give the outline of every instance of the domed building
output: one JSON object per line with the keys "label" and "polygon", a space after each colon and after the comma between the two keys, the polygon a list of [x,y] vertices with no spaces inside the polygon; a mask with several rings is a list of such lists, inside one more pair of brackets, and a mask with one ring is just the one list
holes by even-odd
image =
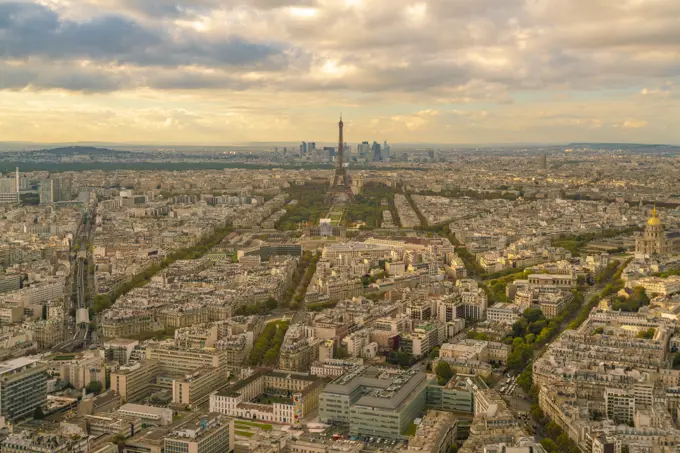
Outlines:
{"label": "domed building", "polygon": [[636,238],[636,254],[649,256],[652,255],[664,255],[670,253],[671,249],[669,241],[664,230],[664,226],[659,217],[656,208],[653,208],[652,214],[647,223],[644,233],[640,236]]}

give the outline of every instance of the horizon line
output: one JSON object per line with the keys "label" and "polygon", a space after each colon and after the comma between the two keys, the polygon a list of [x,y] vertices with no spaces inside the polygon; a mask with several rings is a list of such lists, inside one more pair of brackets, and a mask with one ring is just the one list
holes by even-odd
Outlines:
{"label": "horizon line", "polygon": [[[150,142],[122,142],[87,140],[75,141],[11,141],[0,141],[0,145],[36,145],[69,146],[95,145],[104,146],[136,146],[171,147],[175,146],[190,147],[202,147],[257,146],[268,146],[279,147],[309,142],[317,143],[314,140],[286,141],[249,141],[217,144],[213,143],[178,142],[174,143]],[[392,146],[407,145],[461,147],[483,147],[506,146],[564,146],[585,144],[592,145],[613,144],[620,145],[667,146],[680,146],[680,144],[653,142],[646,143],[642,142],[602,141],[580,141],[558,142],[487,142],[483,143],[423,142],[409,142],[402,141],[389,143]],[[328,143],[334,145],[335,141],[319,141],[318,143]],[[363,143],[360,141],[346,141],[346,143]]]}

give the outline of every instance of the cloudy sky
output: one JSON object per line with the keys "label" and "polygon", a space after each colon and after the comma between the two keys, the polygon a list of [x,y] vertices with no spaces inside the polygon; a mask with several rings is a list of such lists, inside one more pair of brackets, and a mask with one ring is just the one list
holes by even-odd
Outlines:
{"label": "cloudy sky", "polygon": [[98,141],[227,144],[248,141],[334,140],[338,113],[344,113],[349,141],[375,140],[396,142],[467,143],[603,141],[680,143],[680,0],[39,0],[0,0],[0,141]]}

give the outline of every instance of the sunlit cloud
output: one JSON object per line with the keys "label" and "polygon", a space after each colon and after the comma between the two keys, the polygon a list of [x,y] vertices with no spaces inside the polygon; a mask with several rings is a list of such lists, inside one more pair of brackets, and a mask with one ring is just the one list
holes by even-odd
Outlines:
{"label": "sunlit cloud", "polygon": [[310,19],[315,17],[318,15],[318,11],[316,8],[300,7],[291,7],[287,9],[291,16],[297,18]]}
{"label": "sunlit cloud", "polygon": [[648,122],[644,120],[627,119],[622,125],[623,128],[630,129],[634,129],[643,128],[647,126]]}
{"label": "sunlit cloud", "polygon": [[679,142],[680,56],[678,52],[680,4],[677,0],[567,0],[427,0],[177,0],[170,2],[151,0],[0,0],[0,137],[9,140],[65,141],[72,140],[173,141],[209,143],[263,140],[334,140],[334,119],[340,109],[348,116],[350,140],[385,139],[395,142],[486,143],[495,141],[554,142],[577,140]]}

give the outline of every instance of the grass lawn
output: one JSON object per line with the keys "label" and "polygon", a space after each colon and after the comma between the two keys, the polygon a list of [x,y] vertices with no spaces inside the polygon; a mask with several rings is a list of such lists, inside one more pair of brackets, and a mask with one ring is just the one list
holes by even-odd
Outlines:
{"label": "grass lawn", "polygon": [[273,426],[270,424],[262,424],[254,422],[239,420],[234,422],[236,423],[234,424],[239,424],[247,426],[251,426],[259,428],[265,431],[269,431],[273,429]]}
{"label": "grass lawn", "polygon": [[291,404],[293,403],[292,399],[276,395],[261,395],[253,400],[255,403],[264,404],[282,403],[283,404]]}
{"label": "grass lawn", "polygon": [[246,437],[251,437],[255,434],[250,432],[244,431],[236,430],[233,432],[237,435],[243,436]]}

